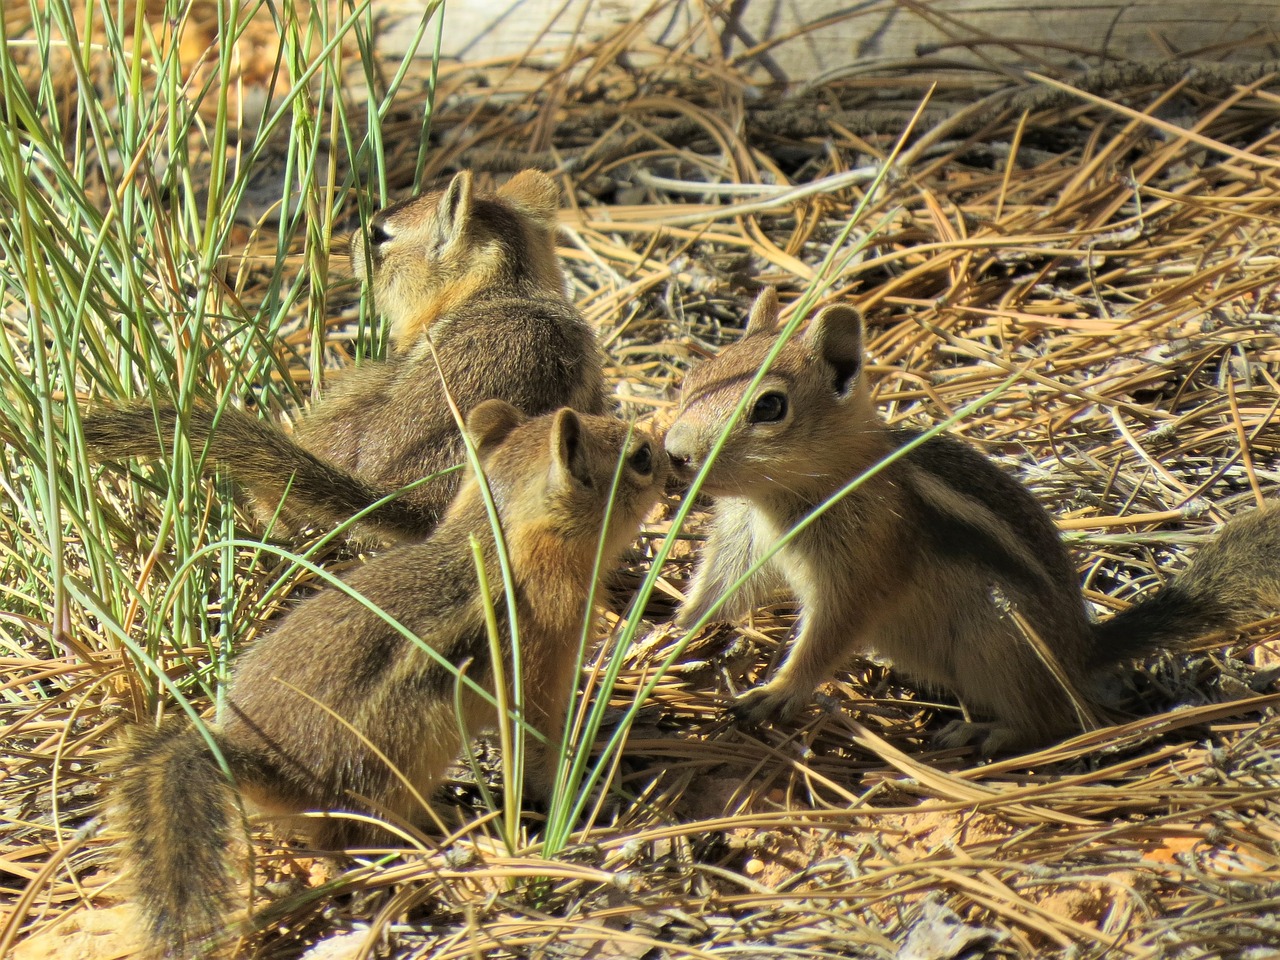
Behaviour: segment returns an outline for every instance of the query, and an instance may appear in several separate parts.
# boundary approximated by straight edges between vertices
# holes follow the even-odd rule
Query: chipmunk
[[[731,619],[751,608],[769,587],[785,583],[797,595],[801,607],[799,632],[785,661],[772,680],[738,698],[734,713],[749,722],[792,717],[809,701],[816,686],[853,653],[874,649],[917,682],[954,693],[967,707],[995,722],[953,724],[938,738],[943,747],[975,743],[988,754],[1039,744],[1080,728],[1071,697],[1036,650],[1036,639],[1075,690],[1088,689],[1090,677],[1121,661],[1280,609],[1280,509],[1274,506],[1234,520],[1169,587],[1099,624],[1090,621],[1074,566],[1049,515],[1023,486],[965,442],[940,433],[886,466],[834,504],[781,550],[720,611]],[[920,434],[887,426],[872,404],[865,375],[862,316],[851,306],[831,305],[816,314],[804,335],[785,344],[736,422],[730,416],[777,339],[778,301],[767,289],[753,306],[744,338],[693,370],[684,384],[682,406],[664,441],[676,476],[688,481],[702,468],[715,441],[727,427],[728,435],[701,488],[716,499],[708,541],[677,623],[687,627],[698,621],[774,542],[850,481]]]
[[[426,645],[490,693],[496,684],[471,538],[481,543],[491,596],[497,602],[503,650],[511,656],[500,563],[478,480],[471,475],[429,540],[390,549],[357,569],[344,582],[421,640],[416,643],[342,589],[330,588],[303,602],[235,662],[223,712],[210,732],[245,803],[255,810],[285,817],[307,809],[361,811],[411,822],[422,820],[422,803],[462,748],[454,674],[420,647]],[[578,414],[568,407],[532,420],[503,400],[489,400],[476,407],[467,418],[499,514],[515,584],[525,698],[523,718],[547,737],[547,745],[530,740],[525,780],[536,795],[549,798],[557,771],[555,759],[575,681],[574,668],[602,536],[603,567],[617,559],[664,488],[668,461],[657,438],[609,417]],[[108,819],[123,836],[122,859],[144,914],[154,956],[185,957],[196,944],[221,930],[238,885],[229,845],[239,832],[233,788],[201,732],[181,719],[131,731],[115,765]],[[305,820],[321,848],[340,848],[379,831],[363,822],[341,817]],[[464,685],[460,692],[463,724],[470,734],[493,728],[497,719],[493,705]]]
[[[567,296],[566,282],[553,246],[559,191],[553,180],[537,170],[525,170],[490,195],[474,193],[470,172],[459,172],[444,191],[418,196],[384,209],[372,219],[366,235],[354,235],[349,252],[355,274],[368,281],[390,327],[393,353],[386,362],[364,362],[341,378],[289,435],[239,409],[197,406],[181,419],[197,450],[204,443],[208,459],[221,465],[271,517],[284,500],[279,516],[290,530],[340,523],[407,484],[463,462],[463,444],[446,401],[445,385],[462,411],[488,398],[503,399],[532,416],[566,405],[591,415],[605,412],[603,356],[595,336]],[[158,456],[178,429],[179,417],[172,404],[133,404],[94,412],[83,419],[85,442],[98,460]],[[389,541],[420,538],[432,530],[459,485],[455,472],[407,491],[362,519],[360,536]],[[443,386],[430,349],[433,344],[443,370]]]

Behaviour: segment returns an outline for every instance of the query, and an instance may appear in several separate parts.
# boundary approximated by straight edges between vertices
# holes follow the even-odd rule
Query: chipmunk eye
[[[787,414],[787,398],[783,393],[776,391],[771,391],[761,395],[755,402],[749,414],[749,423],[771,423],[781,421]]]
[[[391,235],[379,221],[375,221],[370,224],[368,231],[368,240],[371,245],[375,247],[381,246],[391,239]]]
[[[653,458],[650,444],[646,442],[637,448],[628,459],[628,466],[638,474],[646,476],[652,472],[653,464]]]

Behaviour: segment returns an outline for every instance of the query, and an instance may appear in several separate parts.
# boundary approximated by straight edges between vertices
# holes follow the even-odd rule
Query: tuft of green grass
[[[404,67],[385,84],[376,82],[371,4],[303,3],[170,4],[148,18],[144,5],[37,3],[24,14],[7,5],[0,21],[0,380],[0,433],[15,453],[2,467],[8,498],[1,508],[3,588],[10,608],[44,630],[0,624],[0,644],[23,652],[70,647],[108,655],[126,649],[140,668],[134,674],[146,702],[155,702],[159,666],[173,650],[190,656],[187,673],[208,694],[278,588],[261,586],[263,555],[235,544],[242,534],[228,485],[200,483],[201,456],[182,430],[158,438],[169,452],[159,468],[103,468],[89,464],[80,433],[81,410],[100,401],[139,397],[171,401],[182,414],[194,403],[254,402],[275,413],[304,400],[291,373],[297,350],[308,356],[313,393],[324,383],[325,331],[333,311],[329,270],[338,224],[385,201],[387,178],[380,123],[406,76]],[[376,357],[384,348],[364,309],[356,353]],[[431,24],[438,2],[424,10],[422,32]],[[424,136],[433,107],[428,96],[422,110]],[[205,54],[191,53],[211,38],[222,38]],[[196,10],[218,17],[215,23],[196,23]],[[271,568],[278,579],[291,576],[288,564]]]
[[[188,439],[181,418],[195,404],[255,403],[274,414],[304,401],[292,371],[306,360],[314,395],[323,385],[335,281],[329,271],[340,224],[385,202],[388,176],[380,124],[407,78],[408,60],[385,82],[375,66],[372,5],[319,2],[135,5],[33,1],[26,12],[8,4],[0,14],[0,438],[10,450],[0,465],[0,587],[9,616],[0,619],[0,647],[19,657],[75,653],[87,660],[123,659],[138,712],[146,715],[171,698],[196,717],[190,695],[217,696],[233,655],[310,563],[305,555],[265,548],[245,533],[229,484],[201,482],[202,450]],[[181,416],[176,433],[158,438],[168,452],[156,467],[91,465],[81,440],[81,412],[99,402],[138,397],[173,403]],[[365,302],[356,334],[356,356],[381,356],[384,344]],[[424,143],[433,107],[431,91],[420,101]],[[419,37],[438,19],[438,1],[424,8]]]

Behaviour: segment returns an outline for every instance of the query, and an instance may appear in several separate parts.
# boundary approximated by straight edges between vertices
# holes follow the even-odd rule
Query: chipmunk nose
[[[677,421],[667,432],[664,442],[664,446],[675,474],[685,479],[697,470],[697,465],[695,461],[696,449],[696,432],[687,422]]]

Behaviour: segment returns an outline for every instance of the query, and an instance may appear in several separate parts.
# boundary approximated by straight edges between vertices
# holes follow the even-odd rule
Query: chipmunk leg
[[[574,651],[565,651],[553,656],[537,656],[526,658],[524,679],[525,691],[524,713],[530,725],[546,737],[545,742],[531,735],[526,738],[524,773],[525,789],[532,799],[549,805],[554,793],[559,767],[559,756],[566,715],[576,681],[576,659]]]
[[[904,664],[907,673],[927,687],[952,691],[966,708],[983,721],[964,719],[951,722],[935,737],[935,745],[944,748],[974,746],[984,757],[1012,752],[1047,741],[1079,728],[1080,720],[1072,706],[1073,698],[1087,711],[1085,695],[1073,682],[1081,675],[1080,665],[1065,655],[1083,646],[1082,640],[1071,636],[1069,623],[1043,624],[1043,633],[1038,635],[1039,651],[1014,622],[972,597],[966,605],[970,615],[952,618],[947,637],[953,642],[948,650],[943,642],[934,643],[935,661],[950,663],[950,673],[930,673],[921,657],[912,664]]]
[[[854,651],[863,648],[860,642],[866,628],[853,629],[821,608],[807,607],[802,615],[800,631],[787,658],[773,679],[739,697],[732,711],[738,719],[753,724],[769,719],[787,721],[797,716],[810,701],[817,686],[829,677],[833,667],[841,663]]]

